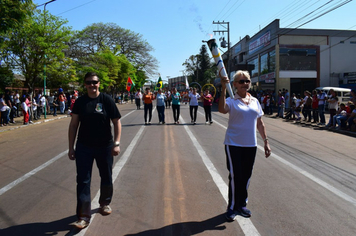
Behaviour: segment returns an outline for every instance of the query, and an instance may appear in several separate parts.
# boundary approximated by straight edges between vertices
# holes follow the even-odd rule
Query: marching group
[[[152,101],[156,99],[156,106],[159,120],[159,124],[165,124],[165,108],[170,108],[172,105],[174,124],[179,124],[180,110],[180,106],[182,102],[186,104],[189,102],[190,111],[191,123],[195,125],[196,124],[198,105],[199,100],[202,100],[205,113],[206,124],[213,124],[211,113],[211,109],[214,98],[210,93],[209,89],[205,89],[201,94],[197,93],[197,88],[190,88],[190,90],[186,92],[179,93],[175,87],[171,90],[166,89],[164,92],[160,89],[155,93],[151,93],[150,88],[146,88],[144,93],[141,92],[141,90],[136,91],[135,96],[135,102],[138,110],[140,109],[142,100],[144,107],[144,117],[145,125],[150,125],[152,117],[152,110],[153,108]]]
[[[262,93],[259,100],[263,109],[267,115],[273,115],[273,105],[276,104],[278,108],[276,117],[283,118],[287,120],[294,120],[294,122],[300,122],[303,115],[303,121],[314,123],[320,126],[324,126],[331,129],[356,131],[356,111],[355,107],[356,101],[356,91],[352,89],[350,100],[346,103],[340,103],[336,93],[333,89],[330,89],[328,94],[321,90],[314,90],[311,92],[306,90],[303,97],[299,94],[293,93],[290,97],[288,90],[278,91],[278,100],[274,102],[274,96],[270,93]],[[325,109],[328,108],[330,116],[328,123],[325,118]]]
[[[18,90],[14,91],[6,90],[4,94],[0,94],[0,108],[1,114],[0,123],[1,127],[9,125],[11,123],[15,123],[14,118],[18,117],[23,116],[23,124],[27,125],[34,122],[31,120],[36,120],[41,119],[41,115],[47,114],[57,116],[57,109],[61,114],[65,114],[66,111],[72,109],[73,105],[75,101],[78,96],[78,92],[73,92],[72,96],[69,93],[65,94],[62,88],[59,88],[58,92],[52,93],[48,97],[47,95],[43,95],[41,91],[37,92],[31,99],[31,94],[26,94],[20,95]]]

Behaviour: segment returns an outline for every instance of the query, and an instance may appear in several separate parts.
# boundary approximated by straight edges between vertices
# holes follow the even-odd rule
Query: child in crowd
[[[29,121],[29,108],[26,103],[25,100],[26,102],[26,97],[23,97],[22,100],[21,106],[23,114],[24,120],[23,124],[26,125],[28,125]]]

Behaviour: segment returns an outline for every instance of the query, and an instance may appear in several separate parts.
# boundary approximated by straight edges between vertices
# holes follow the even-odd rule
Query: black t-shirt
[[[91,98],[87,95],[80,97],[76,100],[74,104],[72,113],[79,115],[80,125],[78,135],[78,141],[84,145],[88,146],[101,147],[105,147],[110,145],[113,143],[110,123],[110,119],[121,118],[120,113],[113,99],[109,96],[101,92],[97,98]]]

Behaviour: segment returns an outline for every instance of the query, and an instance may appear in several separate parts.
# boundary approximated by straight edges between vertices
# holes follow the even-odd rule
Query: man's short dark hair
[[[87,73],[86,73],[84,77],[84,81],[88,78],[96,76],[98,79],[99,80],[100,80],[99,76],[94,72],[89,72]]]

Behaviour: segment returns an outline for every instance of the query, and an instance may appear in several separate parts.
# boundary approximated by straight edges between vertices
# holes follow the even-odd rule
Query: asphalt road
[[[206,126],[202,107],[199,107],[197,125],[190,124],[189,109],[188,105],[181,105],[181,125],[173,125],[172,109],[166,109],[166,125],[158,125],[157,110],[153,114],[152,125],[143,126],[143,110],[136,110],[133,104],[118,105],[122,116],[122,125],[121,154],[115,158],[114,175],[114,195],[112,203],[113,213],[107,217],[96,213],[98,205],[97,201],[100,179],[95,164],[93,169],[92,192],[92,221],[88,228],[79,232],[73,229],[69,224],[75,221],[76,193],[76,179],[75,163],[67,158],[68,141],[67,132],[70,118],[60,119],[0,133],[0,235],[41,235],[146,235],[314,235],[356,235],[356,173],[355,138],[349,136],[308,127],[303,127],[288,123],[280,119],[264,118],[272,152],[271,158],[266,159],[262,150],[262,141],[259,135],[259,146],[249,192],[248,208],[252,211],[252,217],[248,219],[240,217],[233,223],[226,222],[224,216],[227,198],[227,171],[223,142],[228,116],[213,111],[214,124]]]

